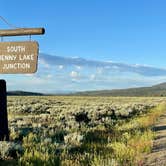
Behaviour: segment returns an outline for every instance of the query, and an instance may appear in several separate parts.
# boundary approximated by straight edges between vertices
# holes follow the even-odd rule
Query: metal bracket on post
[[[9,134],[8,123],[7,108],[7,98],[6,85],[6,81],[4,80],[0,80],[0,141],[9,141]]]

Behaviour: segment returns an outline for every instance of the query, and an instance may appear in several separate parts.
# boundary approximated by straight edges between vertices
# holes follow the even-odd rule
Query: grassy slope
[[[76,93],[76,95],[95,96],[166,96],[166,83],[164,83],[162,84],[157,85],[150,87],[133,88],[125,89],[109,90],[90,91],[80,92]]]

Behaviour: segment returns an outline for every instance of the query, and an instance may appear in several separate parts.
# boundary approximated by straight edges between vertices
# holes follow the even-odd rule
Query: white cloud
[[[69,66],[69,67],[74,66],[79,66],[84,67],[88,66],[94,69],[99,68],[103,68],[103,70],[107,68],[108,71],[108,66],[112,67],[110,69],[115,65],[118,71],[117,66],[121,72],[133,72],[137,73],[141,75],[148,76],[165,76],[166,74],[166,69],[164,68],[160,68],[147,65],[141,65],[137,64],[133,65],[134,64],[121,63],[109,61],[108,61],[88,60],[83,58],[73,57],[74,58],[68,57],[63,58],[65,57],[47,55],[43,54],[40,54],[41,59],[45,61],[43,62],[41,61],[45,67],[51,67],[52,65],[56,65],[56,66],[60,65]],[[102,69],[98,69],[98,74],[102,74]]]
[[[49,78],[53,78],[53,75],[49,74],[48,73],[47,78],[51,79]]]
[[[46,62],[46,60],[40,58],[39,60],[39,64],[43,66],[48,69],[52,66],[50,64]]]
[[[119,67],[115,65],[111,67],[114,69],[119,69]]]
[[[70,74],[71,77],[73,78],[77,78],[79,75],[79,73],[75,71],[72,71]]]
[[[95,74],[91,74],[90,76],[90,80],[95,80],[96,77]]]
[[[33,74],[25,74],[25,76],[31,77],[35,75]]]
[[[63,65],[59,65],[58,68],[59,69],[63,69],[65,67]]]
[[[98,69],[97,67],[97,74],[102,74],[103,72],[103,68],[99,67]]]
[[[112,66],[106,66],[103,68],[108,69],[112,68],[110,67]]]
[[[74,66],[77,68],[75,69],[81,70],[82,68],[82,66],[76,66],[78,65]]]
[[[60,89],[65,87],[65,90],[73,89],[74,90],[79,89],[77,90],[99,89],[126,88],[130,87],[143,86],[149,86],[163,82],[166,82],[166,70],[153,67],[147,67],[142,65],[136,64],[132,66],[132,65],[117,63],[108,63],[100,61],[92,61],[84,60],[79,59],[79,60],[71,58],[56,57],[50,56],[50,60],[46,55],[39,59],[39,65],[37,73],[33,74],[17,75],[18,76],[12,75],[2,75],[7,81],[11,90],[16,89],[16,90],[20,89],[24,90],[45,91],[52,91]]]

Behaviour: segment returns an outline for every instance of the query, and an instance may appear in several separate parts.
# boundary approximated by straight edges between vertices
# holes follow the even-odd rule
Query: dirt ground
[[[146,156],[145,155],[145,160],[143,166],[166,166],[166,113],[160,117],[158,121],[154,127],[156,137],[153,143],[153,145],[152,152]]]

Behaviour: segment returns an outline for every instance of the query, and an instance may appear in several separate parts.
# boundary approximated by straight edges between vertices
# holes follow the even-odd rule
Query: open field
[[[10,142],[1,141],[0,148],[1,165],[5,165],[13,163],[16,165],[58,165],[67,166],[71,165],[75,166],[82,165],[96,166],[107,165],[111,166],[128,165],[137,165],[142,163],[143,155],[150,152],[152,147],[152,141],[154,137],[154,133],[151,129],[157,119],[165,110],[166,106],[165,104],[166,98],[162,97],[147,98],[139,97],[102,97],[50,96],[34,97],[8,97],[8,113],[10,133]]]

